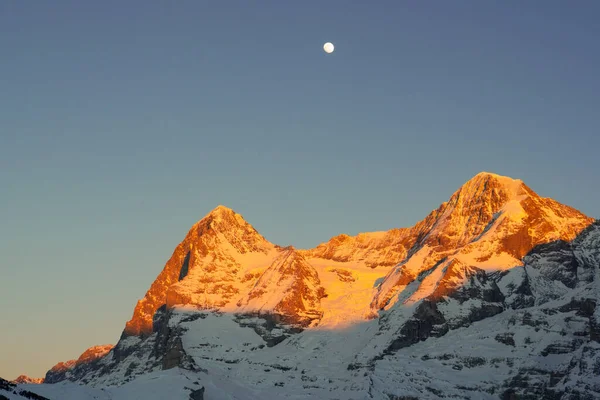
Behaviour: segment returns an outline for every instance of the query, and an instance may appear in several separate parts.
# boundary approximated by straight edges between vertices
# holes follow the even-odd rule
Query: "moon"
[[[328,42],[324,44],[323,48],[326,53],[332,53],[334,50],[334,45],[330,42]]]

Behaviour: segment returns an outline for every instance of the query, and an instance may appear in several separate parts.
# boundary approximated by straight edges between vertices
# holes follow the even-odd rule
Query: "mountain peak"
[[[222,205],[218,205],[207,215],[216,216],[235,214],[234,210],[226,206]]]
[[[475,193],[479,193],[488,192],[495,189],[497,191],[502,192],[509,197],[512,197],[517,195],[524,194],[523,188],[524,184],[522,180],[487,172],[480,172],[469,180],[460,188],[458,192]]]
[[[514,179],[510,177],[506,176],[487,171],[481,171],[472,178],[472,179],[479,178],[487,178],[502,179],[514,181],[519,179]]]
[[[28,376],[24,375],[20,375],[15,379],[11,382],[18,384],[39,384],[44,383],[44,378],[32,378]]]
[[[450,199],[412,228],[411,237],[416,237],[415,243],[408,252],[408,256],[386,279],[386,283],[381,285],[374,304],[378,307],[387,306],[394,303],[398,297],[397,293],[423,272],[431,268],[445,271],[454,262],[459,262],[461,266],[475,267],[489,271],[505,270],[521,263],[521,259],[535,246],[557,240],[570,241],[594,220],[576,210],[553,200],[540,197],[520,180],[485,172],[474,176],[456,191]],[[418,295],[410,296],[420,300],[430,294],[426,289]],[[441,272],[429,279],[442,277]],[[438,286],[437,282],[426,287],[431,288]]]
[[[228,303],[238,289],[234,287],[239,270],[254,258],[261,259],[273,249],[274,245],[269,242],[239,214],[227,207],[219,205],[198,222],[194,224],[182,242],[178,245],[162,271],[154,282],[144,298],[138,302],[131,320],[126,323],[125,335],[149,334],[152,332],[153,316],[161,305],[186,304],[194,304],[206,307],[213,306],[221,307]]]
[[[490,217],[501,209],[510,202],[521,203],[526,197],[539,198],[539,196],[524,184],[521,180],[486,172],[480,172],[460,187],[451,197],[448,202],[443,204],[441,208],[451,209],[466,217],[476,215],[483,213]]]
[[[249,227],[251,228],[250,224],[244,219],[242,215],[237,213],[232,209],[222,205],[218,205],[204,217],[194,225],[192,229],[199,228],[203,231],[207,228],[221,228],[215,230],[229,230],[235,227],[245,229]]]

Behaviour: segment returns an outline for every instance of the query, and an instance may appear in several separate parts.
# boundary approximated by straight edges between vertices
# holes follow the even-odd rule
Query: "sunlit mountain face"
[[[86,351],[79,360],[59,364],[46,374],[46,383],[62,382],[61,390],[92,398],[121,399],[134,392],[158,397],[157,380],[185,398],[240,398],[409,399],[457,397],[478,399],[517,398],[600,398],[600,307],[596,307],[600,293],[600,224],[570,207],[540,196],[521,181],[485,172],[470,179],[445,202],[412,227],[335,237],[311,250],[282,247],[268,241],[239,214],[221,205],[194,224],[142,299],[137,304],[116,346],[99,346]],[[57,385],[36,385],[37,394],[51,396]],[[67,382],[87,385],[85,394]]]

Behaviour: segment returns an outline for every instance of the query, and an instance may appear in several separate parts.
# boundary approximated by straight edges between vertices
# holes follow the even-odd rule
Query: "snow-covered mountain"
[[[600,398],[600,307],[596,307],[600,290],[600,224],[574,209],[538,195],[521,181],[488,173],[477,174],[416,226],[353,236],[339,235],[313,249],[303,250],[271,244],[236,212],[220,205],[192,227],[134,311],[117,346],[89,352],[89,357],[57,366],[46,375],[46,383],[60,382],[61,397],[70,390],[69,381],[87,385],[95,397],[115,399],[154,379],[163,379],[165,384],[191,398],[337,398],[341,399],[486,398]],[[36,385],[36,393],[51,397],[58,386]]]
[[[24,375],[21,375],[12,381],[12,383],[19,384],[39,384],[44,383],[44,378],[32,378],[28,376]]]

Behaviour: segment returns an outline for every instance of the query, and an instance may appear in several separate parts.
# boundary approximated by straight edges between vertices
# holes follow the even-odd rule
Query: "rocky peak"
[[[254,229],[242,216],[231,209],[221,205],[219,205],[203,218],[192,226],[186,237],[182,243],[189,244],[190,247],[197,247],[204,251],[203,246],[223,244],[229,244],[235,248],[238,252],[243,253],[254,251],[266,251],[267,246],[270,250],[270,245],[267,240]]]
[[[519,205],[522,200],[528,196],[528,192],[522,181],[482,171],[464,184],[445,202],[425,219],[416,225],[412,230],[420,237],[416,244],[420,246],[426,243],[447,246],[463,245],[471,241],[489,227],[489,223],[495,221],[502,213],[517,214],[522,211]],[[507,205],[512,206],[505,209]]]
[[[524,194],[524,184],[522,180],[504,176],[488,172],[480,172],[463,184],[455,194],[460,194],[464,197],[474,196],[478,197],[482,196],[488,196],[495,192],[497,193],[501,193],[507,197],[512,197]]]
[[[254,258],[265,256],[275,247],[261,235],[239,214],[224,206],[218,206],[203,218],[191,227],[184,239],[176,248],[171,257],[146,294],[136,305],[132,319],[127,322],[124,332],[126,336],[137,335],[146,335],[152,333],[152,318],[157,309],[165,304],[199,304],[208,308],[213,306],[220,307],[228,303],[237,292],[233,284],[244,263]]]
[[[44,378],[31,378],[25,375],[21,375],[12,381],[12,382],[16,384],[39,384],[44,383]]]
[[[479,173],[455,192],[450,199],[412,228],[409,236],[415,238],[406,258],[390,272],[379,288],[372,304],[375,308],[387,307],[394,303],[395,295],[402,291],[421,274],[427,271],[433,275],[427,279],[429,289],[406,295],[405,300],[417,301],[431,294],[440,283],[435,279],[442,278],[443,272],[433,273],[436,269],[444,268],[443,260],[457,260],[467,267],[473,266],[489,271],[510,268],[520,264],[522,259],[534,246],[556,240],[571,240],[594,220],[577,211],[553,200],[540,197],[521,181],[489,173]],[[443,292],[447,289],[437,288]]]

